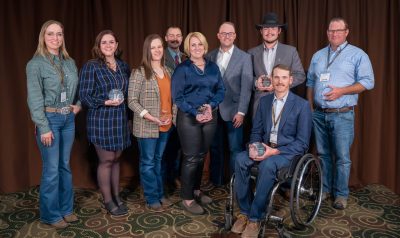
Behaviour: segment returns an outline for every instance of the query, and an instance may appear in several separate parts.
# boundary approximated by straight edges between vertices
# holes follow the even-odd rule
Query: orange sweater
[[[162,119],[162,117],[167,117],[170,119],[171,123],[167,125],[162,126],[158,127],[161,132],[166,132],[171,128],[172,124],[172,108],[171,87],[171,80],[168,75],[164,72],[164,76],[162,79],[158,77],[156,77],[160,93],[160,109],[161,107],[160,114],[160,119]]]

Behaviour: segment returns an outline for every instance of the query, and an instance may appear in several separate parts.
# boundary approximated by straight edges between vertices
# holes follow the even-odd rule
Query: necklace
[[[201,76],[203,76],[205,73],[205,67],[204,70],[199,69],[197,66],[197,64],[196,66],[193,62],[192,66],[197,74]]]
[[[122,91],[124,84],[123,76],[121,72],[121,70],[117,63],[116,64],[116,69],[115,73],[111,71],[109,67],[107,66],[106,66],[109,73],[112,77],[114,80],[116,88],[111,89],[108,94],[109,99],[112,100],[116,100],[121,101],[124,99],[124,95]],[[118,87],[118,81],[115,75],[113,75],[118,73],[119,74],[122,81],[121,87]]]

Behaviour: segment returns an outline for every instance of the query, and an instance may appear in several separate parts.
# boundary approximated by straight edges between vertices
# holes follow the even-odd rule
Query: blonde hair
[[[55,24],[61,27],[61,28],[64,34],[64,26],[59,21],[53,20],[49,20],[44,23],[41,28],[38,39],[38,44],[37,49],[35,53],[35,55],[47,56],[50,54],[45,43],[44,37],[47,29],[50,25]],[[69,59],[70,57],[66,49],[65,45],[65,41],[64,36],[59,51],[64,58],[65,59]]]
[[[204,55],[207,53],[208,49],[208,45],[207,41],[205,37],[202,33],[198,32],[190,32],[185,39],[184,44],[184,50],[187,56],[188,55],[190,58],[190,39],[194,37],[198,38],[199,40],[203,45],[205,50]]]

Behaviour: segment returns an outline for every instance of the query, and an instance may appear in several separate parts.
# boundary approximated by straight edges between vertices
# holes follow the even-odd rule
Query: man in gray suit
[[[277,14],[271,12],[264,15],[262,24],[256,24],[256,29],[259,30],[263,40],[262,44],[249,50],[248,53],[251,54],[253,63],[253,75],[255,78],[255,91],[252,112],[254,118],[260,98],[265,95],[273,92],[273,87],[262,81],[270,80],[271,73],[274,66],[280,64],[290,66],[293,77],[293,82],[292,87],[299,85],[305,81],[305,73],[297,51],[295,47],[277,42],[282,29],[286,29],[287,25],[285,24],[279,23]]]
[[[180,51],[180,46],[182,42],[183,38],[182,33],[180,28],[175,26],[172,26],[167,29],[165,37],[165,42],[166,40],[167,46],[165,52],[165,65],[173,70],[174,70],[177,65],[182,62],[184,54]]]
[[[180,188],[179,171],[181,148],[179,139],[176,128],[173,128],[170,134],[166,148],[164,152],[162,163],[162,175],[165,182],[167,186],[166,188],[167,192],[168,192],[176,188]],[[176,26],[170,26],[166,32],[165,39],[167,46],[164,51],[165,65],[173,70],[175,69],[177,65],[185,59],[184,54],[180,50],[180,46],[182,42],[183,38],[182,33],[180,28]]]
[[[216,63],[219,67],[226,90],[224,100],[219,106],[219,125],[215,134],[214,140],[211,146],[210,175],[210,181],[215,185],[222,185],[224,182],[224,152],[223,147],[224,131],[225,127],[229,143],[230,157],[230,169],[231,173],[234,171],[235,155],[243,150],[243,124],[244,118],[247,113],[253,85],[252,65],[250,55],[238,48],[234,43],[236,36],[235,27],[233,23],[229,22],[224,22],[220,27],[217,36],[220,42],[220,47],[210,52],[207,56],[208,59]]]

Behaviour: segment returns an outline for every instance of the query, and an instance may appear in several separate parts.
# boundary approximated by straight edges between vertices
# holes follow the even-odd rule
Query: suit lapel
[[[272,106],[274,97],[272,96],[270,96],[267,104],[265,109],[266,111],[266,119],[265,117],[266,125],[265,132],[267,133],[268,137],[268,142],[269,140],[270,133],[272,126]]]
[[[239,60],[239,55],[238,51],[235,47],[232,53],[232,55],[228,63],[227,67],[225,71],[224,77],[223,77],[224,79],[228,78],[227,75],[229,75],[232,70],[234,70],[236,65]]]
[[[283,56],[282,51],[282,47],[281,49],[280,44],[278,41],[277,46],[275,58],[274,65],[275,66],[279,64],[281,64],[282,58]],[[290,66],[289,64],[288,66]]]
[[[283,109],[282,115],[280,120],[279,125],[278,131],[281,131],[281,129],[284,125],[293,108],[294,104],[294,98],[293,94],[289,91],[289,94],[286,101],[284,106]]]
[[[259,51],[258,49],[255,57],[255,61],[256,65],[257,63],[259,70],[260,68],[263,73],[261,74],[267,74],[265,67],[264,59],[263,55],[264,51],[264,46],[262,43],[259,47]],[[255,75],[258,76],[260,75]]]

